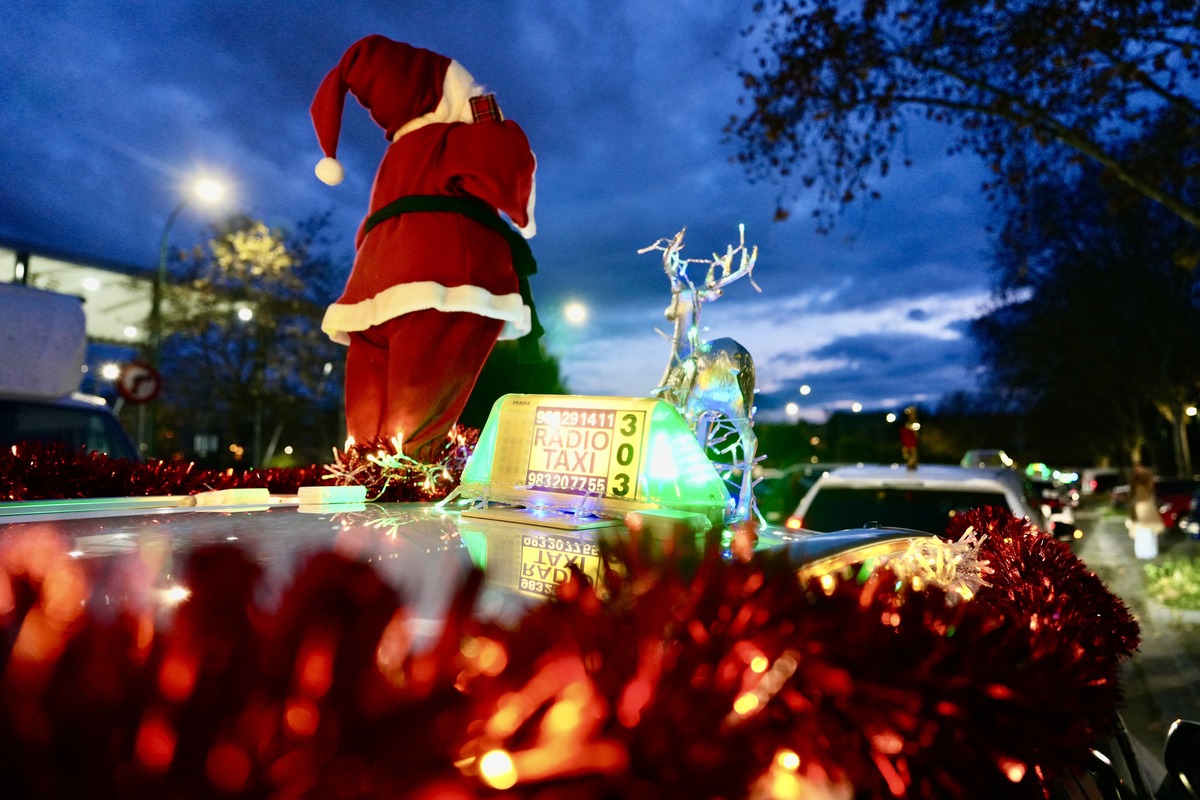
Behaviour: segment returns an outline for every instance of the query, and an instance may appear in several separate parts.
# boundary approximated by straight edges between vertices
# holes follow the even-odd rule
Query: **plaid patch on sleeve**
[[[503,121],[503,116],[495,99],[494,94],[487,94],[470,98],[470,103],[472,111],[473,122],[479,122],[485,120]]]

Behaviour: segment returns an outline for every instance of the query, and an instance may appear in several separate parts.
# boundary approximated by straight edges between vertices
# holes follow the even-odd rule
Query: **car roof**
[[[62,408],[69,408],[85,410],[107,409],[108,405],[105,399],[98,396],[76,392],[66,396],[55,398],[22,396],[14,395],[0,395],[0,402],[30,406],[40,406]]]
[[[1008,468],[985,468],[944,465],[920,465],[914,470],[898,464],[886,465],[861,464],[853,466],[841,467],[830,471],[821,479],[822,485],[839,484],[873,485],[885,483],[889,485],[931,489],[952,487],[977,488],[994,488],[1003,487],[1019,491],[1020,478]]]
[[[409,599],[414,610],[415,635],[439,631],[435,624],[470,569],[483,568],[485,596],[478,611],[483,618],[511,618],[546,598],[553,584],[565,578],[569,561],[594,579],[599,569],[598,540],[613,531],[621,537],[625,526],[566,531],[529,522],[494,520],[470,515],[464,507],[441,508],[431,503],[352,503],[304,505],[296,496],[267,495],[265,489],[220,491],[192,496],[79,499],[0,503],[0,545],[23,533],[42,535],[52,531],[71,547],[71,555],[99,584],[137,573],[161,588],[177,581],[173,573],[196,549],[234,542],[264,568],[268,595],[285,585],[300,563],[314,552],[331,551],[377,565],[385,580]],[[819,538],[807,533],[763,525],[756,548],[785,550],[790,564],[799,571],[833,569],[884,553],[903,554],[909,542],[928,535],[892,529],[853,530]],[[542,565],[551,575],[534,587],[523,585],[531,567]],[[140,563],[147,546],[155,547],[158,575]]]

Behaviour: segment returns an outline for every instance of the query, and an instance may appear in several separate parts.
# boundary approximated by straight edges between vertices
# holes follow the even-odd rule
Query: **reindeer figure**
[[[754,511],[752,468],[756,462],[757,441],[753,428],[755,372],[752,356],[741,344],[727,337],[706,341],[701,338],[700,313],[703,304],[721,297],[725,286],[745,276],[756,290],[761,291],[751,277],[757,254],[757,246],[748,252],[744,244],[744,226],[739,226],[740,241],[737,249],[729,245],[723,257],[715,255],[708,261],[681,258],[685,228],[670,239],[662,239],[638,252],[662,251],[665,271],[671,284],[672,300],[664,315],[674,324],[670,358],[658,387],[652,392],[676,407],[695,433],[701,445],[723,456],[730,456],[738,449],[740,458],[716,465],[725,479],[740,489],[734,518],[745,521]],[[694,263],[704,263],[708,268],[704,281],[698,285],[688,276],[688,266]],[[732,473],[741,470],[740,482],[731,481]],[[738,268],[733,268],[734,256],[740,256]]]

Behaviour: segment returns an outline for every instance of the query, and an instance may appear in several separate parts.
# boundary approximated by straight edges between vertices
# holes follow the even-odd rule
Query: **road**
[[[1172,722],[1179,718],[1200,720],[1200,611],[1175,616],[1146,599],[1144,567],[1147,562],[1137,559],[1122,517],[1098,508],[1077,513],[1077,524],[1086,534],[1075,550],[1082,560],[1130,607],[1142,628],[1141,648],[1125,666],[1122,675],[1125,697],[1122,715],[1132,735],[1145,747],[1160,758],[1166,734]],[[1170,554],[1200,556],[1200,542],[1187,539],[1178,533],[1168,532],[1161,539],[1159,559]]]

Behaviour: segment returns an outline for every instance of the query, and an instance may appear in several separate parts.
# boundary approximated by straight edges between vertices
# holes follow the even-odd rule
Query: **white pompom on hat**
[[[334,186],[340,184],[344,178],[344,169],[340,162],[335,158],[329,157],[324,157],[317,164],[314,171],[318,179],[327,185]]]
[[[327,74],[315,94],[310,110],[319,143],[325,155],[316,166],[315,173],[322,182],[334,186],[344,179],[344,170],[336,155],[346,92],[350,92],[384,130],[388,140],[394,140],[412,130],[434,122],[472,122],[470,98],[484,93],[465,69],[448,57],[373,34],[355,42],[345,53],[337,66]]]

